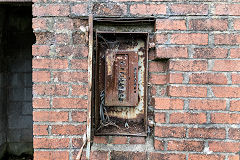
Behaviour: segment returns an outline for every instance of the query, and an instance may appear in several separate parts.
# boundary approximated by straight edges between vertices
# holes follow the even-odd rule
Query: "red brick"
[[[32,62],[32,66],[33,68],[44,69],[67,69],[68,67],[68,61],[64,59],[65,60],[59,59],[33,59]]]
[[[72,121],[77,122],[86,122],[87,118],[87,113],[83,111],[73,111],[71,117],[72,115]]]
[[[207,89],[206,87],[202,87],[188,86],[169,86],[168,89],[168,95],[172,97],[206,97],[207,95]]]
[[[55,44],[59,45],[63,45],[70,44],[71,43],[71,39],[69,34],[67,33],[56,33],[55,36]]]
[[[209,142],[209,149],[214,152],[226,152],[235,153],[239,151],[240,149],[240,143],[233,142],[229,142],[215,141],[211,141],[213,142]]]
[[[69,152],[67,151],[34,151],[34,160],[69,160]]]
[[[32,74],[32,78],[33,82],[49,82],[50,80],[50,72],[48,71],[33,71]]]
[[[240,84],[240,74],[234,74],[233,72],[232,77],[232,84]]]
[[[156,33],[154,39],[155,37],[155,43],[158,44],[165,44],[168,40],[168,35],[166,34],[161,33],[160,35],[160,33]]]
[[[220,155],[206,154],[189,154],[189,160],[225,160],[225,156],[224,155]]]
[[[45,5],[33,5],[33,16],[68,16],[70,13],[70,9],[69,5],[61,4],[49,4]]]
[[[190,78],[189,83],[192,84],[227,84],[227,78],[225,74],[219,73],[192,73],[190,76]]]
[[[34,84],[33,87],[33,94],[40,95],[68,95],[68,86],[66,85],[58,85],[42,84]]]
[[[183,47],[157,47],[156,50],[156,54],[155,58],[159,59],[162,58],[187,58],[188,56],[187,48]]]
[[[172,4],[174,5],[170,5],[170,8],[171,14],[176,15],[207,15],[208,13],[208,5],[202,4]]]
[[[63,46],[58,46],[56,47],[56,51],[59,56],[66,57],[70,56],[71,57],[87,57],[88,55],[88,48],[86,46],[74,45],[75,46],[71,45],[65,45]]]
[[[89,86],[85,85],[72,85],[72,95],[87,95],[88,92],[88,88],[87,87]]]
[[[64,112],[50,111],[33,111],[33,121],[38,121],[43,122],[41,121],[56,122],[61,122],[68,121],[68,112]]]
[[[206,60],[170,60],[169,63],[169,70],[176,71],[203,71],[207,70],[207,66],[208,64]]]
[[[170,123],[178,123],[193,124],[201,124],[206,123],[207,119],[206,121],[206,114],[204,113],[173,113],[171,114],[170,115]]]
[[[92,151],[91,154],[90,158],[91,157],[90,159],[93,160],[108,160],[109,158],[109,153],[106,151]]]
[[[33,30],[49,30],[48,24],[50,23],[47,21],[50,21],[46,18],[33,18],[32,21],[32,26]]]
[[[73,27],[73,19],[67,18],[61,18],[63,19],[57,18],[59,19],[55,19],[55,24],[54,22],[53,29],[56,30],[71,30],[75,29]]]
[[[111,151],[110,154],[110,158],[111,160],[116,159],[116,158],[120,160],[120,159],[123,160],[146,160],[147,158],[147,153],[145,152],[139,152],[123,151]]]
[[[33,108],[50,108],[50,99],[48,98],[33,98]]]
[[[229,138],[235,140],[240,140],[240,128],[230,128],[229,131]]]
[[[107,144],[107,137],[103,136],[94,136],[93,142],[99,144]]]
[[[230,103],[230,111],[240,111],[240,101],[238,100],[232,100]]]
[[[197,151],[199,152],[203,150],[204,146],[204,142],[200,141],[169,141],[168,144],[168,150],[176,151],[174,150],[181,151]]]
[[[88,36],[87,32],[77,31],[75,32],[73,32],[72,35],[73,40],[73,44],[77,45],[81,44],[79,45],[84,45],[88,44]]]
[[[130,137],[129,143],[132,144],[145,144],[146,140],[145,141],[145,137]]]
[[[165,72],[166,70],[166,62],[164,61],[152,61],[150,62],[149,63],[149,72]]]
[[[184,101],[180,99],[176,99],[164,98],[155,98],[155,109],[165,109],[170,110],[168,109],[173,110],[179,110],[183,109],[184,103]]]
[[[240,155],[235,155],[237,154],[233,155],[229,155],[228,160],[239,160],[240,159]]]
[[[237,16],[240,15],[240,4],[215,4],[215,10],[214,14],[219,15],[233,15]]]
[[[35,32],[36,42],[35,44],[40,45],[50,45],[55,43],[55,34],[52,32],[46,31],[44,32]]]
[[[174,19],[176,20],[172,19],[157,19],[156,22],[156,29],[159,30],[186,30],[186,21],[184,20]]]
[[[214,66],[213,69],[215,71],[240,71],[240,60],[215,60]]]
[[[165,113],[163,113],[155,112],[155,122],[158,123],[165,123]]]
[[[88,9],[88,5],[86,4],[76,4],[72,6],[71,7],[71,14],[78,15],[87,15],[88,14],[88,10],[86,9]]]
[[[157,150],[164,150],[164,142],[156,139],[154,139],[154,149]]]
[[[149,82],[152,84],[166,84],[166,75],[157,74],[153,73],[150,74]]]
[[[73,138],[72,140],[72,144],[73,148],[78,148],[78,149],[82,147],[83,143],[83,139],[81,138]]]
[[[236,113],[212,113],[211,116],[211,122],[213,123],[228,124],[239,124],[240,122],[240,114]]]
[[[186,159],[186,155],[182,154],[178,153],[180,154],[167,153],[164,153],[150,152],[149,155],[150,158],[148,159],[153,160],[182,160]]]
[[[38,125],[34,124],[33,127],[33,135],[48,135],[48,125]]]
[[[226,19],[193,19],[189,21],[189,29],[192,30],[196,31],[197,30],[201,30],[218,31],[223,31],[228,29],[228,20]]]
[[[212,139],[225,139],[226,135],[226,133],[225,129],[211,128],[189,128],[188,134],[189,138],[197,138]]]
[[[127,6],[125,4],[119,3],[113,3],[107,2],[109,3],[95,3],[93,6],[92,12],[94,15],[103,16],[121,16],[126,15],[127,11]]]
[[[35,56],[45,56],[49,55],[49,53],[50,47],[47,45],[32,45],[32,55]]]
[[[87,101],[86,99],[78,98],[54,98],[53,101],[53,108],[87,108]]]
[[[239,45],[240,43],[240,34],[215,34],[214,37],[214,41],[216,45]]]
[[[239,55],[240,51],[240,48],[234,48],[230,49],[230,58],[240,58],[240,53]]]
[[[69,139],[67,138],[34,138],[33,141],[33,145],[35,149],[41,148],[42,149],[51,149],[64,148],[68,148],[69,146]]]
[[[72,59],[71,62],[71,66],[72,64],[71,68],[74,69],[80,69],[87,70],[88,68],[88,60],[86,59]]]
[[[193,56],[195,58],[205,58],[209,59],[214,58],[227,58],[228,53],[228,49],[220,48],[194,48],[194,52],[195,52]]]
[[[60,82],[87,82],[88,74],[87,72],[53,72],[53,78]]]
[[[203,99],[205,100],[199,99],[191,99],[189,105],[189,109],[198,110],[225,110],[226,108],[226,100],[219,100]]]
[[[240,30],[240,19],[234,19],[233,22],[233,26],[234,30]]]
[[[170,43],[173,44],[179,44],[192,45],[196,44],[194,45],[207,45],[208,43],[208,34],[202,33],[174,33],[176,34],[172,34],[171,37]]]
[[[165,138],[182,138],[186,137],[186,129],[183,127],[174,127],[156,126],[155,129],[155,136]]]
[[[240,96],[240,87],[232,87],[228,86],[230,87],[212,87],[212,90],[214,94],[216,97],[229,98],[239,98]]]
[[[166,14],[166,5],[164,4],[134,4],[130,6],[130,13],[134,15],[150,15],[154,14],[155,15],[162,14]]]
[[[52,125],[52,134],[57,135],[83,135],[86,131],[86,125]]]
[[[123,137],[117,136],[115,137],[113,137],[112,142],[112,144],[127,144],[127,137]]]
[[[167,82],[170,84],[176,84],[183,83],[184,78],[182,73],[169,73],[167,76]]]

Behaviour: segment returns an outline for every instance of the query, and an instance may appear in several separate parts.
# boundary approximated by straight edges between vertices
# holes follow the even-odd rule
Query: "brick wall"
[[[47,1],[35,0],[33,7],[33,27],[37,42],[33,46],[33,79],[34,83],[33,90],[33,107],[35,160],[44,159],[73,159],[81,146],[83,135],[86,131],[87,86],[87,76],[88,36],[86,27],[88,23],[83,17],[92,13],[96,16],[115,16],[138,17],[152,16],[156,18],[155,51],[149,53],[149,80],[150,86],[149,109],[154,108],[154,120],[155,124],[153,132],[147,138],[137,137],[111,136],[93,137],[91,159],[181,159],[193,160],[198,159],[239,160],[240,145],[239,141],[240,137],[240,90],[239,86],[240,80],[240,63],[239,59],[240,29],[239,13],[240,5],[238,0],[227,1],[218,1],[214,0],[185,2],[167,1],[120,0],[104,1],[57,1],[51,0]]]

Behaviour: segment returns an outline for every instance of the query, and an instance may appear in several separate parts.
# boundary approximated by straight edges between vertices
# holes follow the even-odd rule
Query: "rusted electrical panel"
[[[139,32],[117,31],[117,29],[110,31],[109,30],[95,27],[95,54],[94,59],[95,63],[94,72],[95,73],[94,78],[94,108],[95,114],[94,118],[95,124],[95,135],[125,135],[146,136],[147,124],[147,77],[148,55],[148,46],[149,32]]]

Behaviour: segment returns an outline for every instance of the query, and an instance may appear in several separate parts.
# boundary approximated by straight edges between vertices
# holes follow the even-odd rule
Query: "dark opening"
[[[32,159],[33,149],[33,134],[32,127],[33,126],[32,113],[32,44],[36,43],[32,28],[32,3],[0,3],[0,159],[20,159],[20,156],[27,155],[28,159]]]

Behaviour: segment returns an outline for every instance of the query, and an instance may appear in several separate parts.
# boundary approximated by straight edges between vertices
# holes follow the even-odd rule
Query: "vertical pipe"
[[[91,159],[90,158],[90,153],[91,131],[91,109],[92,91],[92,63],[93,45],[93,16],[91,13],[89,16],[89,46],[88,63],[88,100],[87,117],[87,147],[86,156],[87,160]]]

